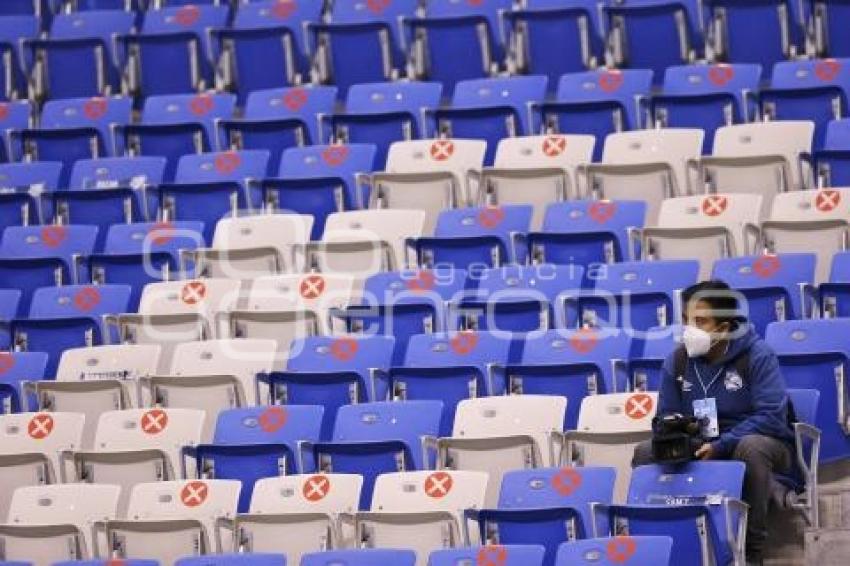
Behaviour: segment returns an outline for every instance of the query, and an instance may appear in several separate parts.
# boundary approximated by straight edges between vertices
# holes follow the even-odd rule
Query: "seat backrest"
[[[56,380],[73,382],[95,380],[109,380],[134,381],[142,377],[147,377],[156,374],[160,353],[160,346],[153,344],[127,345],[121,344],[67,349],[62,354],[56,374]]]
[[[744,245],[743,228],[746,224],[759,225],[762,196],[753,194],[713,194],[704,196],[698,195],[665,199],[662,203],[658,219],[658,228],[683,228],[726,227],[734,238],[738,255],[747,251]]]
[[[66,14],[60,13],[55,15],[51,24],[50,37],[54,39],[83,38],[97,37],[103,41],[107,48],[111,47],[111,38],[113,34],[122,34],[129,33],[135,25],[135,14],[129,11],[111,10],[93,10],[91,11],[78,11]]]
[[[458,404],[453,429],[453,437],[462,438],[487,438],[518,435],[529,435],[535,439],[543,455],[548,445],[547,436],[551,431],[562,430],[567,401],[566,397],[535,395],[512,395],[485,398],[465,399]]]
[[[637,106],[634,98],[639,95],[647,95],[651,89],[653,73],[651,70],[633,70],[602,69],[591,71],[564,74],[560,79],[555,100],[574,103],[608,101],[615,101],[622,104],[633,126],[637,128]]]
[[[224,554],[216,556],[215,561],[222,566],[285,566],[287,557],[283,554],[269,553],[252,553],[234,554]],[[185,557],[175,561],[174,566],[209,566],[210,562],[210,558],[206,556],[199,556],[195,557]],[[158,563],[148,564],[133,564],[134,560],[126,561],[127,566],[154,566]]]
[[[636,564],[669,564],[672,550],[673,538],[665,536],[619,536],[610,538],[595,538],[565,542],[560,545],[554,566],[615,566],[619,564],[632,562]]]
[[[415,0],[401,0],[393,2],[377,3],[334,3],[331,15],[331,21],[335,23],[352,23],[385,22],[388,26],[396,27],[399,17],[403,16],[410,17],[414,16],[420,4]]]
[[[667,68],[664,75],[663,90],[663,95],[684,95],[726,93],[734,95],[738,100],[743,101],[743,90],[756,91],[760,83],[762,72],[761,66],[756,64],[735,64],[721,63],[713,65],[692,65],[672,66]]]
[[[824,145],[825,149],[830,149],[841,150],[850,148],[850,119],[838,119],[830,121],[827,126]]]
[[[472,207],[443,210],[438,217],[434,235],[440,237],[475,236],[493,235],[502,237],[506,243],[510,235],[515,232],[524,233],[529,232],[534,207],[530,205],[505,205],[501,206]]]
[[[269,159],[269,152],[264,150],[248,150],[234,151],[229,151],[184,155],[179,159],[175,176],[175,183],[207,183],[232,181],[245,182],[249,179],[257,180],[265,177]]]
[[[117,514],[120,489],[118,485],[96,484],[58,484],[20,487],[13,492],[7,523],[48,525],[55,524],[72,524],[78,526],[88,542],[89,552],[92,552],[91,531],[93,524],[98,521],[115,518]]]
[[[820,391],[816,389],[798,389],[788,389],[788,395],[794,409],[794,413],[798,421],[806,424],[814,425],[815,423],[820,397]]]
[[[398,112],[408,112],[418,119],[420,113],[423,108],[435,108],[439,105],[443,87],[442,83],[434,82],[383,82],[379,83],[356,84],[350,87],[346,96],[345,111],[352,114]]]
[[[491,33],[496,33],[499,28],[499,12],[510,10],[512,6],[509,0],[499,0],[492,2],[476,4],[464,3],[460,3],[449,0],[433,0],[426,5],[426,16],[433,17],[442,17],[481,16],[487,18]]]
[[[745,463],[737,461],[696,461],[675,469],[656,465],[639,466],[633,470],[627,500],[629,504],[663,504],[670,505],[693,504],[704,504],[706,496],[720,496],[740,499],[742,491]]]
[[[723,280],[735,289],[744,289],[766,287],[784,287],[794,302],[799,292],[799,284],[804,283],[813,284],[817,259],[816,254],[808,254],[788,253],[790,254],[767,255],[721,259],[716,261],[713,270],[713,278]]]
[[[652,419],[655,415],[658,396],[656,392],[636,392],[634,393],[612,393],[586,396],[582,399],[578,420],[577,430],[582,432],[605,433],[623,433],[652,431]]]
[[[158,252],[167,252],[175,258],[175,266],[179,249],[192,249],[204,246],[203,233],[204,226],[202,222],[194,221],[174,221],[172,222],[158,222],[127,224],[115,224],[110,227],[104,246],[104,252],[108,254],[140,254]]]
[[[354,299],[358,291],[353,276],[334,273],[325,273],[321,274],[293,274],[261,277],[254,279],[249,295],[247,309],[252,310],[281,310],[304,309],[320,311],[335,307],[344,307]]]
[[[241,484],[239,480],[225,480],[210,479],[206,480],[178,480],[135,484],[131,490],[127,513],[128,520],[141,520],[195,519],[203,523],[208,533],[215,533],[215,523],[218,518],[231,518],[235,516]]]
[[[340,144],[338,145],[317,145],[301,147],[294,147],[286,149],[282,155],[279,174],[283,178],[343,177],[350,185],[355,173],[367,173],[372,171],[376,152],[375,146],[371,144]]]
[[[85,416],[79,413],[51,412],[53,413],[17,413],[0,415],[0,453],[9,454],[43,453],[51,462],[57,478],[60,470],[59,454],[65,450],[80,450],[82,446]]]
[[[196,33],[199,37],[203,37],[207,28],[221,28],[226,26],[229,11],[227,6],[207,5],[191,5],[160,8],[146,11],[142,28],[143,33],[166,33],[191,32]]]
[[[107,314],[118,314],[126,312],[129,307],[131,288],[126,285],[71,285],[60,287],[43,287],[34,291],[29,314],[30,318],[96,317]]]
[[[395,142],[390,145],[386,166],[386,173],[412,173],[449,172],[453,174],[458,185],[462,187],[466,185],[467,172],[471,170],[480,170],[483,164],[486,148],[486,142],[479,140],[451,139],[440,139],[436,140],[411,140]]]
[[[405,355],[405,366],[413,368],[420,367],[476,366],[485,371],[489,364],[507,364],[511,343],[508,338],[493,333],[465,331],[463,332],[413,335],[408,343]]]
[[[642,227],[645,222],[647,207],[645,202],[637,200],[597,201],[578,200],[551,204],[547,206],[542,228],[543,232],[557,232],[567,230],[595,232],[601,230],[624,230],[628,227]]]
[[[401,513],[423,513],[443,511],[452,513],[462,522],[464,509],[484,509],[488,476],[486,472],[472,471],[410,471],[406,472],[380,474],[376,480],[370,508],[372,512]]]
[[[24,380],[38,380],[46,377],[45,372],[48,360],[48,355],[43,352],[0,352],[0,381],[6,385],[12,385]],[[15,310],[17,306],[16,302],[11,306],[11,315],[7,318],[13,318]]]
[[[554,134],[505,138],[500,141],[495,156],[495,167],[513,169],[562,168],[572,173],[578,165],[591,162],[594,148],[596,142],[595,136],[583,135],[570,135]]]
[[[485,546],[435,550],[430,554],[428,566],[457,566],[479,564],[497,564],[503,566],[542,566],[544,558],[545,549],[542,545],[491,545]]]
[[[181,94],[150,96],[145,99],[142,115],[143,124],[203,123],[212,138],[214,120],[230,118],[233,114],[236,103],[236,97],[231,94]]]
[[[293,118],[302,120],[307,126],[311,141],[319,144],[318,125],[316,118],[316,114],[329,114],[334,110],[337,98],[337,88],[333,86],[319,86],[303,87],[294,87],[254,91],[249,94],[245,105],[244,118],[248,120],[261,120],[266,119]]]
[[[241,286],[241,282],[237,280],[225,279],[205,279],[201,280],[174,281],[150,283],[144,287],[139,308],[139,314],[165,314],[200,313],[212,317],[215,313],[231,310],[236,306]]]
[[[255,484],[249,512],[263,514],[306,513],[326,513],[330,514],[355,513],[358,509],[363,479],[359,474],[338,474],[293,475],[259,479]]]
[[[822,352],[842,352],[850,357],[850,346],[846,341],[847,332],[850,332],[850,319],[823,319],[819,320],[792,320],[781,322],[775,322],[768,325],[765,335],[766,342],[772,346],[778,354],[812,354]]]
[[[422,210],[381,209],[379,210],[362,210],[332,213],[327,218],[322,240],[326,242],[364,241],[385,242],[393,249],[395,265],[399,269],[406,267],[405,260],[406,239],[419,237],[424,235],[426,213]],[[371,272],[372,268],[366,268],[366,272]]]
[[[0,164],[0,188],[5,189],[40,189],[46,191],[51,191],[59,188],[59,181],[63,166],[61,162],[35,162],[31,163],[10,163]]]
[[[416,553],[411,550],[377,549],[360,549],[358,550],[341,550],[310,553],[302,555],[301,566],[335,566],[341,564],[348,566],[371,566],[377,564],[391,564],[395,566],[414,566],[416,562]]]
[[[602,159],[602,163],[623,164],[665,163],[671,167],[675,175],[678,190],[673,194],[686,195],[688,191],[687,161],[700,157],[705,133],[698,129],[674,128],[666,128],[625,132],[610,133],[605,139]]]
[[[300,440],[317,441],[324,411],[322,406],[303,405],[267,406],[265,407],[248,407],[224,410],[219,412],[216,422],[214,437],[214,443],[228,445],[281,443],[295,447]]]
[[[212,244],[213,248],[219,250],[238,250],[262,248],[276,248],[281,260],[281,269],[289,271],[300,271],[302,267],[294,253],[294,246],[309,242],[314,220],[313,215],[290,214],[264,214],[247,216],[225,217],[217,222]],[[233,265],[234,276],[241,275],[237,265]]]
[[[290,353],[286,368],[291,371],[312,371],[316,372],[355,371],[368,380],[370,367],[388,369],[391,364],[395,341],[392,336],[371,335],[353,336],[313,336],[294,340],[290,347]]]
[[[283,2],[275,0],[260,0],[240,5],[235,15],[233,22],[234,29],[255,29],[285,27],[289,29],[293,35],[295,44],[300,51],[304,43],[303,38],[302,22],[309,21],[320,21],[324,5],[322,0],[315,0]]]
[[[595,290],[615,294],[666,293],[671,294],[675,291],[689,287],[697,282],[699,270],[699,262],[688,260],[661,260],[657,261],[641,261],[616,263],[606,266],[606,276],[595,281]]]
[[[108,146],[111,142],[110,124],[129,124],[132,118],[132,100],[128,97],[115,96],[109,97],[79,98],[47,101],[42,110],[40,128],[95,127],[102,133],[104,143]]]
[[[494,107],[510,107],[514,109],[525,132],[530,132],[530,125],[528,121],[528,103],[541,101],[546,97],[548,77],[541,75],[528,75],[508,78],[494,78],[470,79],[457,82],[452,97],[452,106],[459,108]]]
[[[179,469],[182,447],[198,444],[201,440],[206,412],[193,409],[167,408],[155,408],[153,409],[127,409],[119,411],[110,411],[102,413],[98,421],[95,436],[94,449],[101,451],[119,451],[153,449],[160,449],[168,454],[175,469]]]
[[[831,220],[848,220],[850,216],[850,189],[818,189],[820,190],[792,191],[778,194],[774,197],[769,219],[773,221],[808,221]]]
[[[75,162],[72,172],[69,189],[98,188],[109,188],[121,186],[138,187],[148,185],[156,185],[161,183],[166,165],[167,159],[163,157],[151,156],[139,156],[135,157],[113,157],[79,160]]]
[[[801,89],[825,87],[835,85],[846,93],[850,92],[850,71],[847,67],[847,59],[819,59],[817,60],[783,61],[777,63],[773,66],[771,78],[771,87],[778,89]]]
[[[460,269],[440,267],[433,269],[415,269],[380,273],[370,276],[366,281],[364,287],[364,301],[369,302],[385,303],[391,301],[420,301],[424,299],[442,300],[446,301],[450,300],[466,286],[467,271]]]
[[[540,264],[532,266],[517,266],[513,265],[483,270],[474,274],[469,284],[474,287],[477,300],[486,300],[488,296],[493,300],[515,298],[544,299],[553,303],[561,293],[581,288],[585,272],[583,266],[571,265]]]
[[[95,226],[73,225],[46,225],[44,226],[10,226],[5,229],[0,240],[0,256],[12,258],[43,257],[59,257],[65,260],[66,264],[71,265],[73,255],[88,256],[94,251],[98,228]]]
[[[850,282],[850,252],[841,252],[834,255],[831,263],[831,267],[829,281],[834,283],[843,282]]]

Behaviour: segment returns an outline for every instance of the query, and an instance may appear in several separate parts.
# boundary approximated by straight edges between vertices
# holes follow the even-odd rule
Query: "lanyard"
[[[722,366],[715,375],[710,382],[707,387],[705,385],[695,361],[694,363],[694,367],[697,377],[702,388],[704,392],[704,399],[708,398],[708,392],[720,376],[724,370],[726,366]]]

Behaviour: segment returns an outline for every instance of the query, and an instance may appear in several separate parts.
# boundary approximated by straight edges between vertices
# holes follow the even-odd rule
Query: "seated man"
[[[786,473],[791,470],[794,438],[789,415],[788,396],[775,353],[761,339],[740,314],[737,296],[723,281],[707,281],[692,286],[683,292],[684,314],[683,345],[669,355],[664,364],[659,395],[657,416],[678,414],[700,418],[701,444],[692,457],[699,459],[737,459],[747,464],[743,496],[749,507],[747,534],[747,564],[760,564],[767,534],[766,521],[771,498],[783,503],[787,491],[774,478],[774,473]],[[651,440],[636,447],[632,466],[652,463],[654,459]]]

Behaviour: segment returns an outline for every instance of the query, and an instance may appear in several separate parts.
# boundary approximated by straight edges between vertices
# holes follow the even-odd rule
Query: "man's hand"
[[[705,443],[695,452],[695,458],[702,460],[709,460],[714,459],[715,455],[712,445],[709,443]]]

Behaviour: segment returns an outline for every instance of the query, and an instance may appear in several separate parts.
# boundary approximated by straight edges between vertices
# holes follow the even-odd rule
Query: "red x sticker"
[[[207,289],[205,284],[200,281],[191,281],[184,285],[181,290],[181,301],[188,305],[194,305],[203,301],[206,295]]]
[[[492,207],[488,206],[480,210],[478,214],[478,223],[483,227],[491,229],[497,227],[505,219],[505,210],[499,207]]]
[[[309,96],[307,90],[301,87],[296,87],[288,90],[282,97],[284,106],[286,106],[289,110],[296,111],[302,108],[308,101]]]
[[[337,360],[345,362],[349,361],[355,357],[359,349],[359,344],[355,339],[349,338],[340,338],[332,341],[330,348],[331,355]]]
[[[8,103],[0,103],[0,121],[4,120],[8,118],[10,112]]]
[[[477,333],[470,331],[464,331],[456,334],[450,341],[450,347],[457,355],[467,355],[474,351],[479,341],[479,337]]]
[[[708,77],[710,82],[717,86],[724,86],[734,78],[734,68],[726,64],[718,64],[709,68],[708,73]]]
[[[437,140],[432,143],[430,149],[430,155],[433,160],[438,161],[445,161],[451,158],[454,152],[455,147],[453,142],[449,140]]]
[[[65,240],[67,236],[67,230],[65,226],[52,225],[42,227],[40,236],[44,245],[50,248],[55,248],[61,245]]]
[[[435,287],[436,279],[435,275],[430,271],[423,271],[418,272],[413,278],[407,280],[406,285],[409,290],[415,292],[424,292],[432,290]]]
[[[603,224],[608,222],[614,215],[616,211],[616,204],[611,201],[595,201],[590,206],[588,212],[591,219],[598,223]]]
[[[754,274],[761,278],[770,278],[776,274],[781,268],[781,262],[778,256],[769,254],[758,257],[753,263],[752,268]]]
[[[543,140],[542,149],[545,156],[552,157],[556,157],[562,154],[566,150],[567,144],[567,140],[565,136],[548,136]]]
[[[295,1],[291,0],[278,0],[271,9],[272,14],[276,19],[285,20],[291,17],[297,11],[297,5]]]
[[[598,80],[599,87],[606,92],[613,92],[619,90],[623,84],[624,80],[622,72],[618,70],[609,70],[600,74]]]
[[[272,433],[276,432],[284,426],[287,420],[287,415],[285,409],[279,406],[272,406],[263,411],[258,419],[260,427],[265,433]]]
[[[728,200],[726,197],[718,195],[711,195],[704,198],[702,205],[702,210],[705,215],[713,217],[718,216],[724,213],[728,206]]]
[[[380,14],[391,4],[391,0],[367,0],[367,6],[370,12],[377,14]]]
[[[108,103],[106,99],[102,97],[93,97],[86,101],[83,106],[83,112],[86,117],[91,120],[97,120],[101,118],[106,114],[108,107]]]
[[[476,566],[503,566],[507,563],[508,549],[501,545],[489,545],[481,547],[476,556]]]
[[[241,156],[235,151],[228,151],[217,154],[214,160],[214,167],[220,174],[225,175],[231,174],[239,168],[242,162]]]
[[[174,21],[182,26],[190,26],[196,23],[200,17],[201,13],[199,7],[192,5],[188,5],[179,9],[174,16]]]
[[[166,429],[168,424],[168,416],[166,412],[161,409],[153,409],[144,413],[141,418],[141,428],[144,433],[152,435],[158,434]]]
[[[0,374],[4,374],[11,370],[15,364],[15,358],[13,354],[9,352],[0,352]]]
[[[350,151],[347,146],[339,145],[334,145],[328,147],[322,151],[322,159],[329,165],[333,167],[339,166],[347,160]]]
[[[834,59],[826,59],[817,62],[815,65],[815,74],[822,82],[830,82],[836,79],[841,70],[841,63]]]
[[[54,428],[55,423],[53,417],[47,414],[37,414],[31,418],[28,424],[27,430],[30,437],[37,440],[40,440],[50,436]]]
[[[652,413],[653,407],[653,400],[650,395],[643,393],[638,393],[631,396],[626,400],[625,407],[625,413],[630,419],[639,420],[647,417]]]
[[[101,293],[96,287],[88,286],[81,289],[74,295],[73,301],[77,310],[81,312],[89,312],[100,304],[101,300]]]
[[[587,327],[576,330],[569,339],[569,344],[574,351],[584,354],[588,353],[596,347],[598,342],[598,334],[596,330],[592,328]]]
[[[151,240],[154,245],[164,245],[173,239],[174,235],[174,228],[171,222],[167,221],[161,221],[154,224],[149,233]]]
[[[631,536],[617,536],[607,543],[606,550],[607,557],[610,561],[618,564],[623,563],[630,559],[636,551],[636,542]]]
[[[316,502],[325,498],[328,494],[331,488],[331,481],[327,476],[319,475],[315,475],[306,479],[302,488],[302,492],[305,498],[306,499],[311,502]]]
[[[205,94],[201,94],[192,98],[189,104],[189,108],[192,113],[197,116],[202,116],[207,114],[213,110],[214,106],[214,101],[211,95]]]
[[[325,282],[322,276],[312,275],[307,277],[301,281],[300,288],[300,294],[305,299],[311,300],[317,298],[323,294],[325,287]]]
[[[826,189],[824,190],[818,191],[815,201],[816,208],[821,212],[830,212],[836,208],[840,204],[841,198],[841,193],[837,190]]]
[[[556,474],[552,476],[551,483],[553,489],[559,494],[563,496],[569,496],[579,489],[583,480],[581,474],[572,468],[561,468]]]
[[[453,485],[453,477],[447,472],[440,471],[430,474],[426,479],[424,485],[425,494],[434,499],[441,499],[451,492]]]
[[[206,483],[201,481],[191,481],[184,485],[180,495],[182,503],[188,507],[197,507],[205,502],[209,494],[209,489]]]

